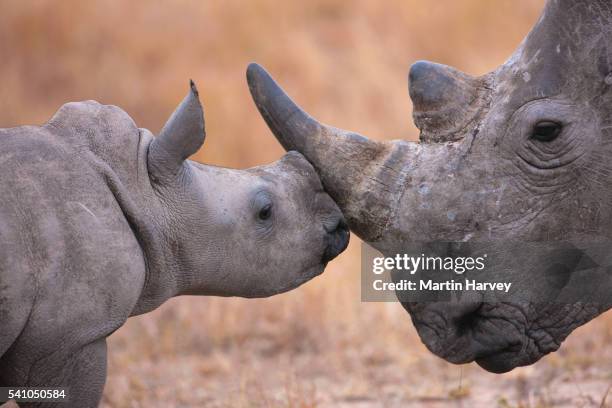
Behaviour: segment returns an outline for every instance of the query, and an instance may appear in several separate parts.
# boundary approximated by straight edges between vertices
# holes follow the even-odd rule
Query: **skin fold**
[[[323,272],[325,264],[345,249],[350,234],[339,209],[323,189],[315,170],[298,152],[289,153],[276,163],[243,170],[207,166],[186,159],[200,148],[205,140],[203,112],[194,83],[187,95],[157,137],[137,126],[123,110],[91,101],[65,104],[46,125],[0,129],[0,191],[0,386],[68,387],[71,400],[67,403],[43,403],[39,406],[97,407],[106,378],[106,337],[123,325],[128,317],[152,311],[172,296],[197,295],[264,297],[290,290]]]
[[[253,99],[272,131],[286,149],[300,151],[318,171],[325,188],[338,203],[354,232],[384,253],[392,254],[401,242],[422,241],[507,242],[547,242],[590,239],[610,240],[612,231],[612,5],[606,0],[549,0],[537,24],[509,60],[493,72],[476,78],[447,66],[424,61],[414,63],[409,74],[410,95],[414,106],[414,120],[420,131],[420,143],[402,141],[376,142],[360,135],[319,123],[293,103],[262,67],[252,63],[246,72]],[[463,302],[403,303],[423,341],[432,352],[452,363],[476,362],[491,372],[506,372],[518,366],[531,364],[557,348],[574,329],[612,307],[610,270],[603,269],[596,279],[572,277],[582,282],[572,294],[547,293],[554,289],[541,285],[541,274],[527,274],[518,263],[511,272],[529,299],[536,299],[539,292],[549,294],[547,302]],[[595,293],[599,301],[591,302]]]

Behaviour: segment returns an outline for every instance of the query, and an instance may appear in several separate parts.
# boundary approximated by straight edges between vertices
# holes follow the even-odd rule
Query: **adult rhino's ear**
[[[199,98],[198,91],[194,82],[190,80],[190,90],[188,94],[172,114],[158,135],[150,145],[148,158],[149,164],[149,171],[158,178],[162,178],[178,174],[185,160],[196,152],[203,145],[205,138],[205,127],[203,110]]]

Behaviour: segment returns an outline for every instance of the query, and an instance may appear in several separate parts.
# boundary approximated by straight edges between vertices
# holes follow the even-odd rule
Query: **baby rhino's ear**
[[[203,145],[205,137],[205,128],[203,110],[199,98],[198,91],[193,81],[190,81],[190,91],[170,117],[159,134],[152,142],[149,149],[149,170],[159,177],[176,175],[186,159],[193,154]]]

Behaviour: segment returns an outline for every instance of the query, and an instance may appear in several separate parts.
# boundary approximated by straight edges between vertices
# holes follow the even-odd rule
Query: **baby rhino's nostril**
[[[338,218],[328,223],[324,223],[324,227],[327,233],[327,245],[322,259],[325,264],[345,250],[348,245],[350,235],[348,226],[343,217],[338,217]]]
[[[337,228],[336,226],[336,231],[340,231],[346,233],[348,233],[349,229],[348,225],[344,218],[341,218],[338,223]]]
[[[340,229],[347,230],[348,230],[348,226],[346,222],[343,217],[333,217],[335,218],[328,219],[324,221],[323,225],[326,232],[330,233],[334,233]]]

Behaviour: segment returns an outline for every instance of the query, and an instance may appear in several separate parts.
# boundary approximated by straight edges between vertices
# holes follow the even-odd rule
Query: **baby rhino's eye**
[[[268,204],[261,208],[258,214],[259,219],[262,220],[266,220],[270,218],[272,213],[272,205],[270,204]]]
[[[542,142],[550,142],[556,139],[560,134],[562,129],[562,125],[558,123],[550,121],[541,121],[536,124],[533,129],[530,138]]]

